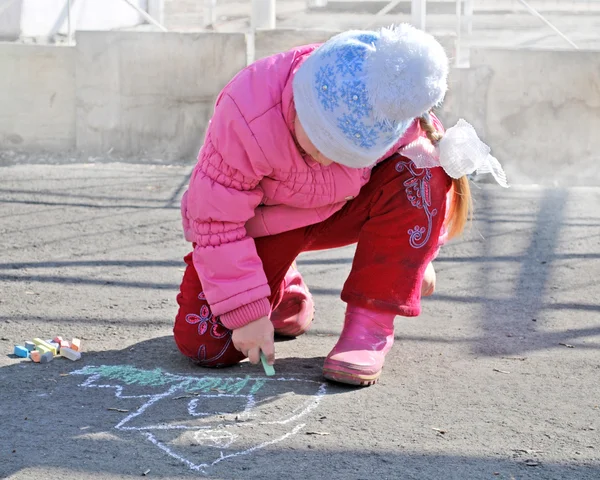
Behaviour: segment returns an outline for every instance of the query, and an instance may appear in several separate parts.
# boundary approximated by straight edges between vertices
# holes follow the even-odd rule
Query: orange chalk
[[[71,344],[70,348],[73,350],[77,351],[81,351],[81,344],[80,339],[76,338],[74,338],[71,340]]]
[[[30,357],[33,362],[39,363],[41,355],[39,351],[35,350],[34,350],[30,352]]]

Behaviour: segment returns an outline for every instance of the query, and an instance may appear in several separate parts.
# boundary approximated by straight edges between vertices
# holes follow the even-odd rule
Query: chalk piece
[[[71,348],[71,346],[70,342],[66,340],[62,340],[60,343],[60,348]]]
[[[48,363],[52,361],[53,359],[53,355],[51,351],[50,351],[41,355],[40,359],[40,363]]]
[[[30,352],[30,357],[32,361],[36,363],[40,363],[40,361],[41,355],[39,351],[35,350],[34,350]]]
[[[34,344],[36,344],[36,346],[41,346],[45,347],[51,351],[52,351],[53,355],[56,355],[56,348],[55,348],[48,343],[44,341],[39,338],[34,338],[33,341]]]
[[[57,353],[58,354],[60,350],[60,344],[59,344],[55,342],[48,342],[51,347],[55,348],[55,349]]]
[[[73,338],[71,341],[71,349],[77,351],[81,351],[81,343],[80,339],[76,338]]]
[[[34,343],[30,341],[26,341],[24,345],[27,350],[31,352],[31,351],[35,350],[35,345]]]
[[[35,350],[42,354],[49,352],[51,352],[50,348],[47,347],[43,345],[36,345]]]
[[[266,376],[271,376],[275,375],[275,368],[267,363],[267,359],[263,352],[261,350],[260,357]]]
[[[60,336],[56,336],[52,341],[55,343],[58,343],[60,345],[63,340],[64,339]]]
[[[14,354],[17,356],[21,358],[26,358],[29,356],[29,352],[25,347],[16,345],[14,348]]]
[[[81,353],[70,348],[61,348],[60,356],[62,356],[69,359],[69,360],[76,361],[80,359],[81,357]]]

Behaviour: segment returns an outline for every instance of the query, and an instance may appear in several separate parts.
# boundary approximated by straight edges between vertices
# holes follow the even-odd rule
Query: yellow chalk
[[[40,346],[44,347],[49,351],[51,351],[55,356],[57,353],[56,348],[51,345],[43,340],[39,338],[35,338],[34,337],[33,342],[37,347],[41,347]]]
[[[35,350],[41,354],[48,353],[46,352],[51,352],[50,348],[47,347],[43,345],[36,345]]]

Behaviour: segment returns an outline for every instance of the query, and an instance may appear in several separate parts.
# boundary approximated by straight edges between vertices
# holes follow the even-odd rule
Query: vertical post
[[[67,35],[68,45],[73,45],[72,20],[71,17],[71,6],[72,8],[71,0],[67,0]]]
[[[216,5],[216,0],[203,0],[203,28],[207,28],[215,25],[216,18],[216,13],[215,9]]]
[[[460,63],[460,58],[462,51],[462,20],[461,16],[462,12],[462,0],[456,0],[456,48],[455,63],[455,67],[459,67]]]
[[[275,0],[252,0],[252,13],[251,26],[253,30],[260,29],[275,29],[276,23],[276,17]]]
[[[414,26],[425,31],[426,27],[426,0],[411,0],[411,12],[412,22]]]
[[[148,14],[156,20],[159,24],[164,24],[164,0],[148,0],[147,9],[148,7]]]
[[[473,0],[465,0],[465,12],[464,10],[465,19],[467,23],[467,34],[470,35],[472,34],[473,20],[474,7],[473,6]]]

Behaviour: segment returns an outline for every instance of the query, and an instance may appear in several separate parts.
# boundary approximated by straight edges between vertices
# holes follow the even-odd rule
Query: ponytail
[[[469,218],[472,216],[472,200],[468,178],[464,176],[457,179],[452,178],[452,193],[451,202],[445,220],[445,225],[450,239],[460,235],[463,231]],[[433,124],[429,115],[429,113],[419,118],[420,127],[426,134],[429,140],[435,145],[443,138],[443,133],[437,130]]]

